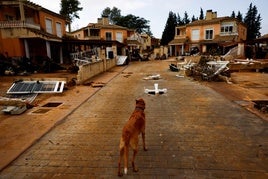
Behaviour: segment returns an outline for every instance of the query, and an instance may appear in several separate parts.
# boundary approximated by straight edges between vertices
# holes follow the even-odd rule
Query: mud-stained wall
[[[116,66],[116,58],[112,59],[107,59],[99,61],[84,65],[80,66],[79,65],[79,70],[77,76],[77,82],[78,84],[82,84],[89,79],[112,68]]]

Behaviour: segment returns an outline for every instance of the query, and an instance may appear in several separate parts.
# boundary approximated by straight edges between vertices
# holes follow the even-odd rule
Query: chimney
[[[206,18],[204,19],[209,20],[216,18],[217,18],[217,12],[216,11],[214,12],[211,10],[207,10],[206,14]]]
[[[108,16],[103,16],[102,18],[98,18],[98,24],[107,25],[109,24],[109,21]]]

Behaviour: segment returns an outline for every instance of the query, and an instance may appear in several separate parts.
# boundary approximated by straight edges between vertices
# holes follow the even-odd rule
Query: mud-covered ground
[[[255,110],[251,102],[255,100],[268,100],[268,73],[250,72],[235,72],[231,74],[231,79],[230,77],[231,84],[224,82],[214,82],[196,81],[213,89],[227,98],[232,101],[240,103],[248,108],[253,111],[257,112],[261,116],[268,119],[268,114],[261,112]],[[33,74],[26,76],[0,76],[0,96],[6,96],[6,93],[14,81],[22,79],[40,79],[53,78],[57,79],[58,78],[62,78],[66,79],[66,83],[70,81],[74,78],[76,78],[76,73],[70,73],[67,71],[60,71],[56,73],[43,73]],[[38,103],[54,94],[39,94],[35,100],[34,103],[38,105]],[[72,88],[67,88],[67,90],[72,90]]]

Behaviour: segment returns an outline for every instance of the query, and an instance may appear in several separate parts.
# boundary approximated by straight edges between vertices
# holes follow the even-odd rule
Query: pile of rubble
[[[2,54],[0,54],[0,75],[16,75],[23,76],[38,72],[43,72],[48,73],[53,72],[64,69],[63,67],[62,67],[53,60],[47,57],[37,57],[34,59],[30,59],[25,57],[11,58],[6,56]]]
[[[249,71],[260,72],[258,71],[264,72],[268,70],[268,61],[266,60],[239,59],[226,60],[222,57],[214,56],[198,56],[198,58],[190,57],[185,58],[181,60],[177,60],[177,64],[170,64],[169,66],[170,70],[174,72],[179,72],[176,76],[181,77],[188,76],[193,78],[199,81],[225,81],[228,83],[230,83],[229,79],[232,72],[239,71]]]
[[[228,67],[229,61],[218,60],[211,56],[201,56],[201,57],[198,63],[191,65],[191,63],[187,69],[186,68],[185,74],[192,77],[196,80],[215,81],[220,81],[228,79],[230,76],[230,72]]]

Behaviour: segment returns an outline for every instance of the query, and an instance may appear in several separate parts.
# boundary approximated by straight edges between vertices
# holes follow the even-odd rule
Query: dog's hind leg
[[[121,148],[120,146],[120,154],[118,162],[118,176],[121,176],[119,177],[123,176],[123,173],[121,171],[121,163],[124,153],[124,148]]]
[[[123,173],[121,171],[121,164],[122,160],[124,157],[124,151],[125,141],[124,143],[123,138],[120,139],[119,150],[120,154],[118,162],[118,176],[121,176],[119,177],[123,176]]]
[[[128,157],[129,153],[128,155],[129,151],[129,146],[126,146],[125,144],[124,149],[124,173],[127,174],[128,164]]]

